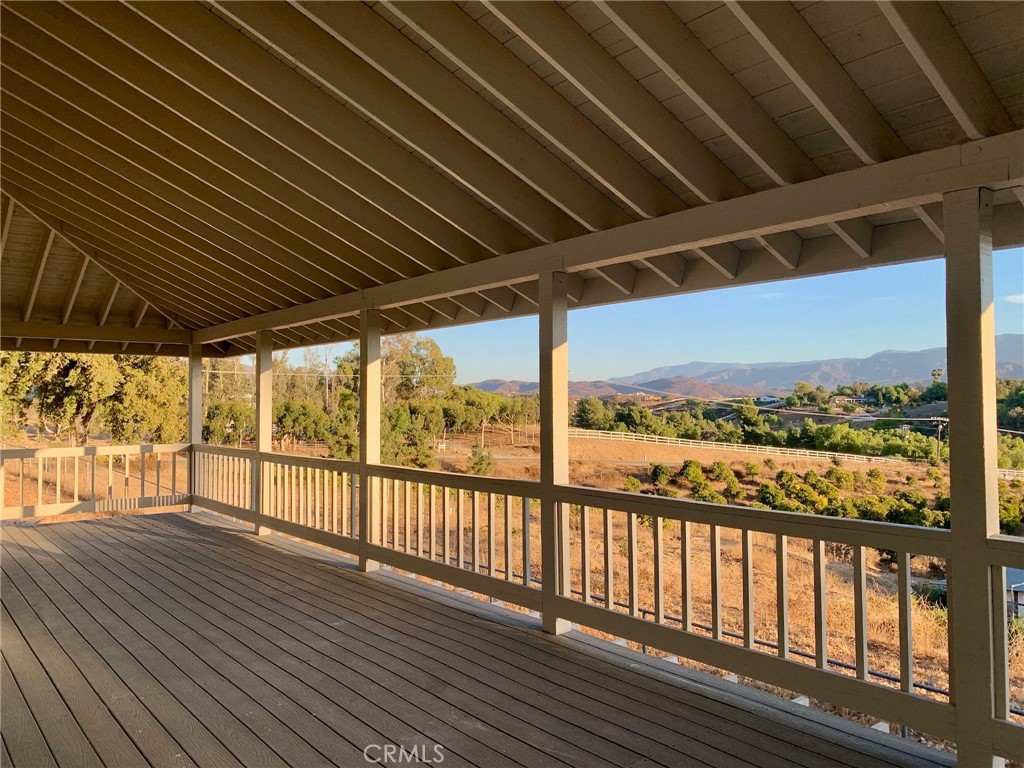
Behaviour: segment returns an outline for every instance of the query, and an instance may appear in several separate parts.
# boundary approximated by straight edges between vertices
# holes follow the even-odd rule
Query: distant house
[[[1008,613],[1012,616],[1019,617],[1024,616],[1024,569],[1010,568],[1006,568],[1006,590],[1007,607]]]

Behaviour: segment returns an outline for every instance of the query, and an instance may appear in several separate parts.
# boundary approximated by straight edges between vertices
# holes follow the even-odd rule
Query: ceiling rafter
[[[929,1],[913,2],[895,2],[880,0],[879,7],[966,134],[973,140],[1014,130],[1014,124],[989,82],[967,49],[938,2]]]
[[[97,320],[97,325],[101,327],[105,325],[118,293],[121,283],[117,278],[113,278],[103,301]],[[95,340],[88,341],[88,349],[92,350],[95,344]]]
[[[606,280],[606,281],[627,296],[631,295],[636,283],[638,272],[637,268],[627,263],[604,265],[597,273]]]
[[[192,332],[184,330],[175,330],[146,326],[96,326],[37,321],[10,321],[4,323],[3,333],[6,336],[55,341],[65,340],[101,342],[106,341],[119,342],[123,344],[140,343],[189,344]]]
[[[69,222],[69,217],[74,218],[74,213],[18,184],[11,177],[17,175],[8,167],[3,184],[19,201],[45,222],[52,221],[51,228],[59,229],[62,236],[77,249],[89,253],[98,261],[102,260],[107,271],[116,276],[135,293],[146,292],[161,299],[158,303],[181,314],[197,327],[215,322],[223,322],[231,316],[214,303],[208,303],[191,290],[184,295],[180,283],[164,282],[161,278],[147,277],[144,289],[137,288],[134,281],[138,279],[139,270],[133,268],[140,260],[138,254],[146,251],[133,251],[130,243],[119,244],[120,239],[89,222],[83,222],[84,228]],[[26,178],[25,182],[31,184],[31,180]],[[97,252],[104,255],[97,258]]]
[[[270,200],[270,206],[293,211],[263,223],[267,229],[278,227],[277,238],[306,266],[323,273],[329,282],[355,268],[376,284],[393,278],[394,272],[376,259],[374,251],[362,251],[368,258],[351,264],[338,257],[353,246],[339,234],[352,232],[354,223],[332,206],[359,205],[359,219],[371,221],[376,231],[386,231],[393,240],[407,230],[402,222],[391,218],[374,222],[383,212],[354,196],[336,176],[328,174],[343,155],[323,155],[319,166],[298,153],[314,138],[284,114],[260,107],[262,100],[198,57],[182,57],[179,44],[152,25],[144,24],[126,7],[113,4],[100,9],[61,6],[17,11],[29,21],[74,51],[74,56],[84,60],[74,73],[79,80],[88,76],[139,121],[177,141],[186,156],[204,161],[214,160]],[[432,253],[442,260],[445,254],[417,237],[408,249],[424,259]],[[273,121],[296,134],[289,142],[266,131],[264,124]],[[201,120],[195,117],[197,101],[206,105]],[[295,212],[315,227],[295,222]],[[372,234],[376,246],[384,241]],[[112,37],[124,47],[109,44]],[[109,74],[117,72],[118,78],[111,81]],[[99,66],[108,76],[95,73]],[[290,222],[286,229],[277,220]]]
[[[706,202],[723,200],[747,194],[749,190],[722,161],[686,128],[563,10],[555,3],[527,3],[484,0],[487,7],[650,153],[668,170]]]
[[[158,273],[165,277],[156,279],[172,292],[180,289],[180,272],[176,271],[172,259],[173,251],[132,236],[133,232],[124,228],[113,216],[117,215],[116,209],[105,214],[87,206],[90,198],[84,194],[72,198],[66,194],[66,189],[58,190],[56,183],[48,183],[52,177],[41,169],[35,168],[23,172],[17,164],[9,161],[5,168],[7,179],[27,190],[32,190],[41,198],[61,207],[62,211],[60,218],[87,230],[103,232],[100,236],[106,243],[115,244],[119,242],[125,251],[133,253],[145,253],[152,259],[145,265],[133,264],[130,259],[124,263],[124,268],[141,276],[146,275],[151,282]],[[192,292],[205,292],[211,301],[211,306],[237,307],[238,313],[252,312],[241,308],[248,306],[254,308],[261,306],[234,293],[220,301],[216,300],[224,291],[226,281],[222,280],[219,284],[212,278],[208,281],[195,273],[191,287]],[[113,250],[100,245],[101,250],[113,256]],[[159,262],[166,262],[167,266],[161,266]]]
[[[647,218],[686,208],[685,204],[656,178],[569,103],[528,66],[453,3],[387,2],[387,7],[444,53],[474,79],[504,101],[519,116],[583,168],[638,216]]]
[[[204,8],[186,9],[176,6],[133,6],[133,9],[240,84],[286,112],[288,120],[300,123],[312,135],[299,147],[307,161],[323,156],[328,144],[343,153],[333,175],[372,205],[461,262],[476,260],[489,254],[521,245],[524,239],[520,233],[371,126],[343,104]],[[262,9],[230,4],[217,10],[284,55],[290,55],[281,44],[275,43],[297,23],[337,44],[290,6],[279,5]],[[269,12],[272,18],[269,38],[246,22],[251,17],[260,18]],[[278,119],[272,124],[275,134],[296,135],[287,120]],[[309,58],[317,50],[315,37],[306,35],[310,48],[290,51]]]
[[[87,209],[101,215],[105,211],[110,221],[121,219],[115,224],[127,240],[150,243],[149,247],[165,253],[170,264],[179,257],[190,263],[197,277],[204,275],[215,292],[227,281],[238,289],[239,296],[252,306],[270,306],[322,297],[324,292],[291,291],[280,295],[276,282],[273,288],[261,288],[262,283],[258,278],[239,269],[213,269],[211,258],[218,251],[202,249],[201,243],[197,243],[190,230],[171,220],[161,227],[151,222],[139,202],[140,195],[135,197],[110,190],[101,181],[83,174],[73,166],[35,152],[29,144],[8,134],[9,121],[0,137],[7,155],[25,164],[26,175],[43,185],[47,179],[60,179],[77,192],[72,203],[76,209]],[[87,166],[88,162],[83,160],[79,168]],[[49,188],[63,193],[50,183]],[[268,300],[267,293],[276,299]],[[100,196],[106,190],[107,198]]]
[[[867,259],[871,257],[874,228],[866,218],[854,218],[852,219],[832,221],[828,223],[829,228],[862,259]]]
[[[5,251],[8,236],[13,218],[15,203],[9,196],[3,196],[3,200],[7,200],[3,211],[2,218],[2,224],[0,224],[0,259]]]
[[[727,278],[732,279],[736,278],[741,252],[733,243],[721,243],[694,248],[695,252],[703,259]]]
[[[670,253],[643,259],[643,263],[672,287],[677,288],[682,286],[685,279],[687,264],[687,259],[682,254]]]
[[[818,168],[752,97],[740,83],[662,1],[641,3],[603,0],[598,3],[607,16],[656,64],[660,67],[701,110],[715,121],[718,126],[778,184],[796,183],[821,176]]]
[[[550,223],[563,214],[515,175],[354,53],[342,46],[319,25],[290,6],[282,4],[245,4],[225,3],[217,7],[266,43],[293,60],[326,88],[357,107],[425,156],[536,238],[543,239],[549,236]],[[418,187],[418,197],[427,205],[436,206],[436,198],[447,190],[446,183],[436,178],[427,178]],[[490,238],[506,249],[523,246],[526,238],[502,221],[501,238]],[[479,209],[470,211],[468,202],[461,206],[457,221],[497,217],[477,203],[471,203]],[[394,151],[399,149],[389,140],[378,137]],[[422,171],[420,177],[437,175],[434,171]],[[362,120],[348,116],[368,129]],[[452,213],[441,212],[449,218],[454,218]],[[322,91],[322,100],[331,101]],[[497,220],[490,228],[499,227]]]
[[[78,260],[70,282],[68,287],[61,314],[61,324],[67,324],[72,313],[85,277],[86,272],[90,264],[90,257],[84,253],[79,253]]]
[[[784,231],[776,233],[757,236],[756,240],[782,264],[790,269],[796,269],[799,264],[803,241],[795,232]]]
[[[49,229],[45,234],[38,250],[36,260],[32,270],[29,290],[24,302],[22,312],[22,321],[27,322],[31,319],[39,289],[49,256],[56,234],[54,230]]]
[[[763,3],[752,0],[727,0],[727,4],[744,26],[832,127],[864,163],[876,163],[907,156],[907,148],[799,13],[789,2]]]
[[[550,242],[581,234],[582,229],[599,230],[630,221],[630,217],[609,199],[522,130],[481,96],[409,40],[378,14],[360,3],[301,3],[298,7],[335,37],[370,63],[559,208],[563,213],[550,222],[543,241]]]

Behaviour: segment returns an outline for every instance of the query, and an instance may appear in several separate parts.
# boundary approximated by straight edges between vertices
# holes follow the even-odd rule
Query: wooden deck
[[[167,514],[26,527],[5,526],[2,531],[2,762],[15,768],[47,766],[363,766],[368,745],[399,745],[443,766],[660,766],[865,767],[951,765],[947,756],[792,705],[771,706],[768,699],[688,672],[685,677],[629,652],[576,635],[553,638],[538,631],[534,620],[388,573],[367,575],[329,560],[322,553],[272,537],[263,539],[197,516]],[[382,759],[385,752],[372,746],[368,757]]]

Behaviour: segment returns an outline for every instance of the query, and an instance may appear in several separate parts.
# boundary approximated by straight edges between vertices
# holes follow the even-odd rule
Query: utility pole
[[[941,436],[943,427],[948,423],[948,420],[940,418],[933,419],[937,423],[936,444],[936,463],[941,464],[941,450],[942,440]]]

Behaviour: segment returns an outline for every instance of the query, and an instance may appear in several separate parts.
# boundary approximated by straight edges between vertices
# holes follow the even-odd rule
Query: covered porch
[[[167,514],[3,528],[3,764],[12,766],[193,765],[360,765],[400,746],[426,763],[462,766],[780,766],[876,768],[953,765],[950,756],[792,704],[574,632],[556,637],[542,633],[537,619],[390,573],[367,574],[327,552],[275,536],[253,538],[250,530],[211,515]]]
[[[4,760],[14,764],[363,764],[363,749],[383,738],[409,750],[425,739],[468,765],[932,765],[947,757],[848,724],[582,641],[574,624],[957,745],[959,765],[975,768],[1024,759],[1024,732],[1009,676],[1005,569],[1024,567],[1024,539],[999,534],[992,249],[1024,246],[1024,142],[1021,5],[1013,3],[483,3],[3,3],[0,349],[179,356],[189,360],[188,435],[181,444],[3,450]],[[578,487],[568,481],[568,313],[572,309],[928,260],[945,259],[952,530],[781,512]],[[381,464],[381,337],[525,315],[539,317],[540,480],[499,480]],[[359,452],[354,462],[272,452],[272,353],[332,341],[359,341]],[[245,354],[255,356],[256,445],[241,449],[203,444],[202,359]],[[950,581],[947,685],[926,685],[916,677],[911,556],[944,561]],[[885,672],[873,661],[865,555],[870,548],[891,552],[898,572]],[[837,659],[830,643],[828,572],[831,547],[850,553],[850,659]],[[514,616],[387,573],[385,565],[530,612]],[[813,631],[792,632],[794,560],[803,564]],[[701,530],[708,616],[694,614],[692,531]],[[174,514],[23,526],[36,517],[158,510]],[[325,565],[325,549],[351,556],[353,566]],[[771,582],[758,582],[754,562],[770,563]],[[770,622],[758,610],[763,594],[773,597]],[[283,535],[324,549],[298,551]]]

